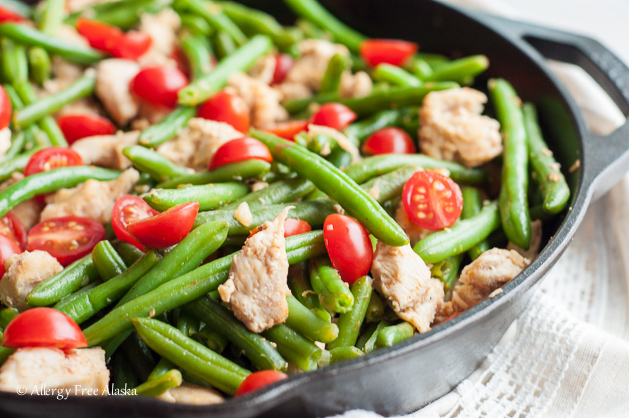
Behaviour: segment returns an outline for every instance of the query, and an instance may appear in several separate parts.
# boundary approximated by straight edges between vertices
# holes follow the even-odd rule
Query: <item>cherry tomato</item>
[[[0,234],[4,235],[14,240],[19,246],[21,251],[24,251],[26,248],[27,240],[27,236],[26,231],[24,227],[18,218],[11,212],[4,216],[4,217],[0,219]]]
[[[137,220],[128,224],[127,229],[132,236],[139,242],[150,248],[165,248],[177,244],[191,231],[200,206],[198,202],[188,202],[173,207],[164,212],[152,217]]]
[[[399,128],[389,127],[377,131],[367,139],[363,145],[363,152],[371,155],[388,154],[412,154],[416,152],[416,149],[412,139],[405,131]]]
[[[202,118],[221,122],[225,122],[244,134],[249,130],[250,120],[248,106],[242,98],[234,94],[224,91],[220,91],[199,107],[198,116]]]
[[[0,280],[5,272],[5,263],[7,259],[11,256],[15,254],[20,254],[22,251],[18,244],[16,240],[11,237],[7,236],[3,234],[0,234]]]
[[[150,103],[157,105],[173,108],[177,102],[177,95],[178,91],[187,85],[188,81],[184,74],[176,68],[170,67],[149,67],[141,70],[130,82],[130,89],[138,96]]]
[[[406,62],[412,55],[416,53],[418,49],[418,44],[401,40],[379,39],[371,39],[362,42],[359,48],[361,56],[369,65],[374,66],[383,63],[400,66]]]
[[[299,133],[307,130],[309,124],[309,120],[291,120],[293,121],[282,122],[278,123],[272,127],[265,130],[265,131],[273,134],[282,138],[289,140],[294,140],[294,136]]]
[[[176,63],[178,69],[189,79],[191,75],[190,69],[189,62],[183,50],[179,47],[175,47],[172,52],[170,56]]]
[[[133,60],[138,58],[148,51],[152,44],[152,40],[150,36],[146,34],[137,32],[124,33],[119,28],[105,23],[87,19],[79,18],[76,24],[77,31],[85,38],[92,47],[111,54],[115,57]]]
[[[287,378],[288,377],[285,373],[273,370],[261,370],[263,371],[258,371],[251,374],[246,377],[235,392],[235,396],[242,396],[246,394],[260,389],[276,382]]]
[[[291,236],[303,234],[311,231],[311,226],[305,221],[297,219],[291,218],[287,218],[284,223],[284,227],[285,231],[284,233],[284,237],[289,237]]]
[[[359,278],[365,276],[369,271],[371,267],[373,256],[373,248],[367,230],[356,220],[348,216],[340,214],[331,214],[325,219],[323,230],[325,244],[333,266],[338,270],[343,280],[351,285]]]
[[[222,145],[213,156],[209,166],[210,171],[225,164],[252,159],[258,159],[269,162],[273,161],[272,155],[266,146],[261,142],[253,138],[247,137],[232,140]]]
[[[27,238],[27,249],[30,251],[38,250],[45,251],[58,260],[61,265],[66,266],[91,252],[96,244],[105,239],[105,229],[100,223],[93,219],[84,217],[70,216],[55,218],[45,220],[34,226],[29,232]]]
[[[20,22],[23,21],[27,20],[27,19],[20,15],[7,8],[0,6],[0,23]]]
[[[406,212],[411,220],[420,227],[430,230],[440,230],[454,224],[461,214],[463,203],[462,194],[458,185],[448,177],[432,171],[425,170],[416,172],[405,184],[402,194],[403,204]]]
[[[12,105],[10,99],[8,95],[2,86],[0,86],[0,130],[2,130],[9,126],[11,118],[12,110]]]
[[[312,116],[311,121],[312,124],[331,127],[337,130],[342,130],[357,118],[357,115],[345,105],[338,103],[328,103],[321,106],[317,112]]]
[[[272,80],[271,84],[279,84],[283,82],[294,63],[293,58],[287,54],[279,53],[274,56],[276,61]]]
[[[70,148],[62,147],[50,147],[36,152],[31,156],[24,170],[24,175],[28,176],[42,172],[64,167],[84,165],[81,156],[75,151]]]
[[[136,60],[146,53],[151,47],[153,40],[149,35],[141,32],[132,32],[125,33],[122,42],[115,46],[110,52],[113,56],[131,60]]]
[[[58,310],[46,307],[39,307],[23,311],[9,323],[4,332],[1,345],[11,348],[34,347],[54,347],[64,350],[87,347],[88,343],[80,328],[75,321],[65,314]]]
[[[69,144],[71,144],[80,139],[93,136],[104,135],[113,135],[117,129],[109,119],[93,114],[66,114],[57,119],[58,124]]]
[[[143,219],[153,217],[160,213],[151,208],[143,199],[138,196],[132,195],[124,195],[116,200],[112,210],[112,226],[115,234],[118,239],[132,244],[141,250],[145,247],[135,240],[127,230],[127,226],[131,223]]]

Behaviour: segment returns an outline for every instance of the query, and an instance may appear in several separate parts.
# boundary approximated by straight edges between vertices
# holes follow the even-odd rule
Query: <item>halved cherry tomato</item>
[[[15,254],[19,254],[23,251],[19,246],[17,241],[11,237],[7,236],[3,234],[0,234],[0,280],[5,272],[5,263],[7,259],[11,256]]]
[[[184,74],[176,68],[170,67],[149,67],[141,70],[130,82],[130,88],[133,93],[150,103],[157,105],[173,108],[177,102],[177,92],[188,84],[188,80]]]
[[[355,113],[345,105],[338,103],[328,103],[321,106],[317,112],[311,117],[311,123],[316,125],[327,126],[338,130],[342,130],[354,121],[357,117],[356,113]]]
[[[303,131],[307,131],[309,123],[309,120],[291,120],[293,121],[281,122],[276,124],[272,127],[265,130],[265,131],[273,134],[285,139],[293,141],[295,135]]]
[[[18,218],[11,212],[4,216],[4,217],[0,219],[0,233],[14,240],[19,246],[21,251],[24,251],[26,248],[27,240],[27,236],[26,231],[24,227]]]
[[[261,370],[263,371],[258,371],[251,374],[246,377],[235,392],[235,396],[242,396],[246,394],[260,389],[276,382],[287,378],[288,377],[285,373],[273,370]]]
[[[222,145],[213,156],[208,169],[212,170],[222,165],[251,159],[258,159],[269,162],[273,161],[272,155],[267,147],[261,142],[253,138],[247,137],[232,140]]]
[[[88,343],[80,328],[75,321],[65,314],[56,309],[45,307],[39,307],[23,311],[9,323],[4,332],[1,345],[11,348],[34,347],[54,347],[64,350],[87,347]]]
[[[389,127],[376,131],[372,136],[367,139],[363,145],[363,152],[371,155],[388,154],[412,154],[416,152],[416,149],[412,139],[405,131],[399,128]]]
[[[115,234],[118,239],[132,244],[142,250],[144,246],[134,239],[128,231],[127,226],[131,223],[143,219],[149,218],[160,214],[151,208],[143,199],[138,196],[132,195],[124,195],[116,200],[112,210],[112,226]]]
[[[305,221],[297,219],[291,218],[287,218],[284,222],[284,238],[288,237],[301,234],[306,233],[311,231],[311,226]],[[250,237],[254,235],[264,229],[262,224],[260,227],[255,228],[250,231],[249,235]]]
[[[0,23],[19,22],[27,20],[26,18],[11,10],[7,8],[0,6]]]
[[[293,58],[287,54],[279,53],[275,55],[275,61],[276,61],[272,80],[271,84],[279,84],[283,82],[294,63]]]
[[[201,106],[198,111],[198,116],[202,118],[221,122],[225,122],[244,134],[249,130],[250,121],[249,110],[246,103],[241,97],[223,90],[216,94],[203,104]]]
[[[370,270],[373,258],[373,248],[367,230],[356,220],[348,216],[340,214],[333,214],[326,217],[323,228],[324,240],[330,259],[334,268],[338,270],[343,280],[351,285],[359,278],[365,276]]]
[[[64,266],[68,265],[91,252],[96,244],[105,239],[105,229],[100,223],[93,219],[84,217],[72,216],[54,218],[45,220],[34,226],[29,232],[27,238],[27,249],[30,251],[38,250],[45,251],[55,258]]]
[[[176,63],[179,70],[189,79],[191,75],[189,63],[187,58],[183,50],[179,47],[174,47],[170,56]]]
[[[383,63],[400,66],[406,62],[412,55],[416,53],[418,49],[418,44],[401,40],[381,39],[371,39],[362,42],[359,48],[361,56],[369,65],[374,66]]]
[[[93,136],[104,135],[113,135],[117,129],[109,119],[93,114],[66,114],[57,119],[58,124],[69,144],[71,144],[80,139]]]
[[[461,215],[463,203],[462,194],[458,185],[448,177],[432,171],[425,170],[416,172],[405,184],[402,194],[402,199],[405,210],[411,220],[420,227],[430,230],[441,230],[454,224]]]
[[[31,156],[24,170],[24,175],[28,176],[42,172],[64,167],[84,165],[81,156],[75,151],[70,148],[62,147],[51,147],[36,152]]]
[[[0,130],[2,130],[9,126],[12,112],[12,105],[10,99],[8,95],[2,86],[0,86]]]
[[[127,229],[132,236],[139,242],[150,248],[165,248],[177,244],[191,231],[200,206],[198,202],[188,202],[173,207],[155,216],[134,221],[127,225]]]
[[[152,44],[152,38],[147,34],[136,32],[125,33],[116,27],[105,23],[83,18],[78,18],[76,25],[76,29],[88,42],[92,47],[111,54],[115,57],[133,60],[138,58],[148,51]]]

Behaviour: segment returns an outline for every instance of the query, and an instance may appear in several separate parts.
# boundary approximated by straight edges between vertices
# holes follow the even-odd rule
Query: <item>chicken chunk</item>
[[[181,21],[178,14],[172,8],[165,8],[158,13],[154,14],[142,14],[139,28],[139,32],[146,34],[152,39],[152,44],[148,51],[140,57],[138,61],[142,67],[157,66],[169,66],[176,67],[176,61],[172,59],[172,55],[178,43],[177,31],[181,28]]]
[[[168,402],[180,404],[197,405],[210,405],[224,402],[224,399],[220,393],[213,389],[208,387],[203,387],[185,382],[180,385],[180,386],[170,389],[155,398]]]
[[[9,127],[3,128],[5,129],[0,130],[0,156],[3,156],[10,147],[11,143],[11,139],[12,133]]]
[[[71,13],[73,12],[80,11],[87,8],[100,4],[105,3],[112,1],[113,0],[67,0],[65,6],[66,10]]]
[[[122,149],[127,146],[135,145],[137,144],[140,132],[136,131],[124,132],[120,131],[113,135],[106,135],[87,137],[72,143],[71,148],[79,154],[85,164],[115,169],[125,169],[131,166],[131,161],[126,158],[122,153]]]
[[[39,222],[40,214],[44,205],[37,199],[34,198],[21,203],[12,209],[11,213],[16,216],[27,231],[31,229],[36,224]],[[0,184],[0,192],[21,180],[24,179],[24,175],[19,172],[14,172],[11,177]]]
[[[300,55],[287,74],[285,79],[285,83],[292,84],[300,84],[306,86],[312,91],[319,91],[322,79],[328,65],[329,60],[335,55],[338,54],[345,56],[349,56],[349,50],[343,45],[335,44],[325,40],[307,39],[299,43],[298,47]]]
[[[267,54],[258,59],[251,69],[247,73],[248,76],[269,85],[272,83],[277,61],[274,54]]]
[[[355,98],[367,96],[371,93],[373,85],[372,79],[366,72],[360,71],[354,74],[349,71],[344,71],[342,75],[339,91],[342,98]]]
[[[410,242],[410,246],[415,246],[415,244],[432,233],[433,231],[428,230],[421,227],[414,223],[407,214],[401,201],[395,213],[394,219],[398,224],[404,231],[408,237]]]
[[[5,306],[12,307],[22,311],[29,309],[29,305],[25,301],[30,292],[38,285],[61,271],[63,268],[59,262],[47,252],[37,250],[32,252],[26,251],[20,254],[16,254],[9,256],[5,263],[6,273],[0,281],[0,299]]]
[[[445,304],[440,316],[447,316],[464,311],[476,305],[486,298],[494,291],[515,278],[531,262],[514,251],[494,248],[483,253],[475,260],[464,268],[459,279],[460,284],[455,287],[451,300]]]
[[[158,147],[156,151],[163,155],[176,164],[190,167],[196,170],[202,170],[206,169],[212,157],[221,145],[231,140],[244,136],[230,125],[226,123],[208,120],[200,118],[194,118],[189,121],[188,126],[173,139]]]
[[[133,169],[127,169],[116,180],[106,181],[88,180],[72,189],[62,189],[45,199],[47,204],[41,214],[41,221],[48,219],[66,216],[76,216],[92,218],[104,224],[111,220],[111,213],[115,200],[130,191],[139,179],[139,173]]]
[[[247,328],[253,332],[259,333],[285,321],[288,315],[288,306],[286,298],[291,294],[287,284],[288,270],[289,266],[285,248],[284,225],[288,213],[292,206],[288,206],[271,222],[267,221],[259,232],[248,238],[242,250],[234,256],[228,280],[218,288],[222,301],[230,305],[234,314]]]
[[[15,393],[19,387],[28,394],[41,393],[42,387],[51,390],[64,390],[56,393],[65,395],[108,395],[109,373],[105,363],[105,351],[99,347],[84,349],[72,349],[65,352],[57,348],[45,348],[21,348],[14,352],[0,368],[0,390]]]
[[[400,318],[411,323],[421,334],[430,330],[430,326],[436,314],[443,307],[444,294],[443,285],[439,280],[431,278],[430,270],[419,255],[415,253],[409,245],[394,247],[378,242],[371,269],[374,279],[374,288],[380,292]]]
[[[280,92],[270,87],[262,81],[253,78],[243,73],[235,73],[229,78],[226,90],[230,91],[242,98],[249,108],[251,124],[256,128],[263,129],[273,125],[278,121],[286,120],[289,114],[281,104],[282,96]]]
[[[520,254],[523,257],[531,261],[535,259],[539,253],[543,237],[542,220],[536,220],[531,223],[531,229],[532,231],[530,245],[528,250],[525,250],[516,245],[511,242],[507,245],[507,250],[514,250]]]
[[[419,114],[421,127],[419,131],[420,145],[422,152],[432,157],[461,163],[468,167],[473,167],[486,163],[501,154],[503,149],[500,132],[500,125],[496,120],[482,115],[483,105],[488,101],[485,93],[465,87],[429,93],[424,99]]]
[[[102,102],[107,111],[119,126],[123,126],[138,115],[139,109],[139,105],[137,100],[132,94],[129,88],[129,83],[137,74],[140,70],[140,65],[134,61],[122,59],[105,59],[97,65],[97,74],[95,90],[96,95]]]

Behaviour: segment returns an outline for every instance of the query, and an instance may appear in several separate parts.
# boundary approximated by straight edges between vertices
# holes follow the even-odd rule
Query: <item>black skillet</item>
[[[606,48],[589,38],[473,12],[457,10],[439,3],[423,0],[329,0],[322,3],[354,28],[370,36],[417,40],[425,52],[439,52],[453,57],[485,53],[492,64],[484,78],[478,80],[477,87],[482,89],[488,77],[501,76],[511,81],[523,99],[537,103],[547,141],[564,169],[573,194],[570,208],[555,224],[545,227],[551,235],[539,257],[520,275],[504,287],[504,292],[425,334],[410,339],[392,348],[375,352],[363,358],[331,366],[315,372],[297,375],[245,398],[233,399],[219,405],[203,407],[167,404],[147,398],[120,397],[56,399],[42,396],[20,397],[14,394],[0,393],[0,416],[110,417],[137,416],[166,417],[231,417],[324,416],[358,408],[371,410],[387,415],[409,413],[444,395],[470,374],[493,348],[508,326],[525,308],[537,285],[565,250],[583,217],[590,201],[610,188],[629,167],[629,123],[603,138],[588,132],[576,104],[544,64],[543,56],[580,65],[597,81],[616,103],[625,116],[629,113],[629,69]],[[244,3],[269,11],[288,22],[293,18],[280,0],[249,0]],[[581,167],[571,173],[567,171],[578,159]]]

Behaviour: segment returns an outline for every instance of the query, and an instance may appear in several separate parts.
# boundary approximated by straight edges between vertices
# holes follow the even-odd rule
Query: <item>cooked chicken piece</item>
[[[117,179],[109,181],[99,181],[91,179],[71,189],[62,189],[47,197],[46,200],[47,204],[41,214],[41,221],[52,218],[67,216],[76,216],[92,218],[104,224],[110,221],[112,209],[116,199],[130,191],[139,179],[139,173],[133,169],[127,169]]]
[[[287,74],[285,80],[286,83],[293,83],[305,85],[312,91],[318,91],[321,85],[321,81],[326,70],[330,59],[337,54],[349,56],[349,50],[344,46],[339,44],[335,44],[325,40],[307,39],[299,43],[298,47],[300,54]]]
[[[81,156],[84,164],[116,169],[125,169],[131,166],[131,161],[126,158],[122,153],[122,148],[137,144],[140,132],[136,131],[124,132],[120,131],[113,135],[106,135],[87,137],[72,143],[71,148]]]
[[[235,129],[230,125],[226,123],[208,120],[200,118],[193,118],[189,122],[187,127],[175,138],[165,143],[157,148],[158,152],[166,157],[176,164],[190,167],[196,170],[206,170],[212,157],[221,145],[233,139],[239,138],[244,135]]]
[[[105,363],[105,351],[99,347],[86,349],[72,349],[65,352],[57,348],[21,348],[14,352],[0,368],[0,390],[15,393],[19,388],[28,394],[41,392],[42,388],[57,390],[63,390],[64,395],[108,395],[109,373]]]
[[[73,12],[80,11],[87,8],[100,4],[105,3],[112,1],[113,0],[67,0],[65,7],[67,11],[71,13]]]
[[[156,397],[156,399],[172,403],[194,405],[210,405],[224,402],[224,399],[220,393],[213,389],[208,387],[203,387],[189,383],[184,382],[179,386],[168,390],[162,394]]]
[[[294,206],[287,206],[272,222],[266,221],[262,230],[247,239],[241,251],[234,256],[228,280],[218,288],[222,301],[229,304],[234,314],[247,328],[253,332],[259,333],[285,321],[288,315],[288,305],[286,299],[290,294],[287,282],[289,264],[286,253],[284,233],[284,222],[289,211]]]
[[[254,65],[247,73],[251,78],[255,79],[264,83],[270,85],[273,80],[273,77],[276,65],[276,59],[274,54],[267,54],[259,59]]]
[[[531,223],[532,231],[531,240],[529,250],[525,250],[514,244],[510,242],[507,247],[508,250],[514,250],[520,254],[523,257],[531,261],[535,259],[539,253],[541,245],[542,237],[543,237],[542,222],[541,220],[536,220]]]
[[[30,200],[23,202],[12,209],[11,211],[19,220],[27,231],[31,229],[36,224],[39,222],[40,214],[43,208],[44,204],[36,199],[30,199]],[[0,184],[0,191],[4,190],[24,178],[23,174],[19,172],[14,172],[11,177]]]
[[[77,46],[90,47],[89,42],[78,32],[74,26],[65,24],[62,24],[57,32],[56,37],[60,38],[67,42]]]
[[[3,128],[5,129],[0,130],[0,156],[3,156],[10,147],[11,143],[11,139],[12,133],[9,127]]]
[[[494,119],[481,115],[483,107],[487,100],[485,93],[466,87],[429,93],[424,99],[419,114],[421,127],[419,132],[421,152],[435,158],[459,162],[469,167],[473,167],[486,163],[502,153],[502,145],[499,123]]]
[[[395,213],[394,219],[400,226],[404,231],[408,237],[410,241],[410,245],[413,246],[422,239],[430,235],[433,231],[428,230],[421,227],[414,223],[407,214],[401,201]]]
[[[37,250],[32,252],[26,251],[20,254],[16,254],[9,256],[5,263],[6,272],[0,281],[0,299],[5,306],[16,308],[21,312],[30,308],[25,299],[34,288],[38,285],[61,271],[63,268],[59,262],[47,252]]]
[[[444,292],[442,283],[438,280],[431,278],[431,272],[419,255],[414,252],[410,245],[395,247],[378,242],[374,256],[371,269],[374,279],[374,286],[384,297],[399,317],[415,326],[420,333],[424,333],[430,330],[430,326],[436,314],[443,307]]]
[[[309,141],[320,134],[333,138],[341,148],[351,154],[353,163],[360,162],[362,158],[358,149],[355,144],[351,141],[342,133],[331,127],[309,124],[307,133]],[[330,154],[331,150],[324,154],[322,150],[322,155]]]
[[[282,97],[283,97],[282,102],[284,103],[293,100],[303,99],[311,97],[313,94],[309,87],[307,85],[293,82],[284,82],[284,83],[273,86],[274,89],[281,93]]]
[[[142,14],[139,28],[139,32],[149,35],[152,40],[151,46],[147,52],[140,57],[138,61],[142,67],[157,66],[169,66],[176,67],[176,62],[172,57],[173,52],[177,45],[178,41],[177,32],[181,27],[181,21],[178,14],[170,8],[165,8],[157,14]]]
[[[273,125],[277,122],[288,119],[288,114],[284,107],[280,104],[282,97],[280,92],[270,87],[262,81],[253,78],[243,73],[235,73],[229,78],[226,90],[231,92],[241,97],[249,108],[251,124],[256,128],[263,129]]]
[[[460,284],[455,287],[451,300],[444,305],[440,315],[446,317],[456,313],[464,311],[476,305],[485,299],[493,292],[516,277],[531,262],[515,251],[495,248],[483,253],[475,260],[464,268],[459,279]]]
[[[354,98],[367,96],[371,93],[373,85],[372,79],[366,72],[360,71],[354,74],[350,71],[346,71],[342,74],[340,86],[340,94],[342,98]]]
[[[102,102],[107,111],[118,125],[122,126],[126,124],[132,119],[136,117],[139,111],[139,105],[137,100],[132,94],[129,88],[129,83],[137,74],[140,70],[140,65],[135,61],[120,59],[106,59],[97,64],[97,75],[95,91],[96,95]]]
[[[44,95],[52,94],[68,86],[80,78],[85,71],[85,67],[67,61],[58,56],[51,56],[51,71],[54,78],[44,83]],[[73,26],[63,24],[60,28],[56,36],[61,39],[73,45],[85,47],[89,47],[87,40],[81,36]]]

